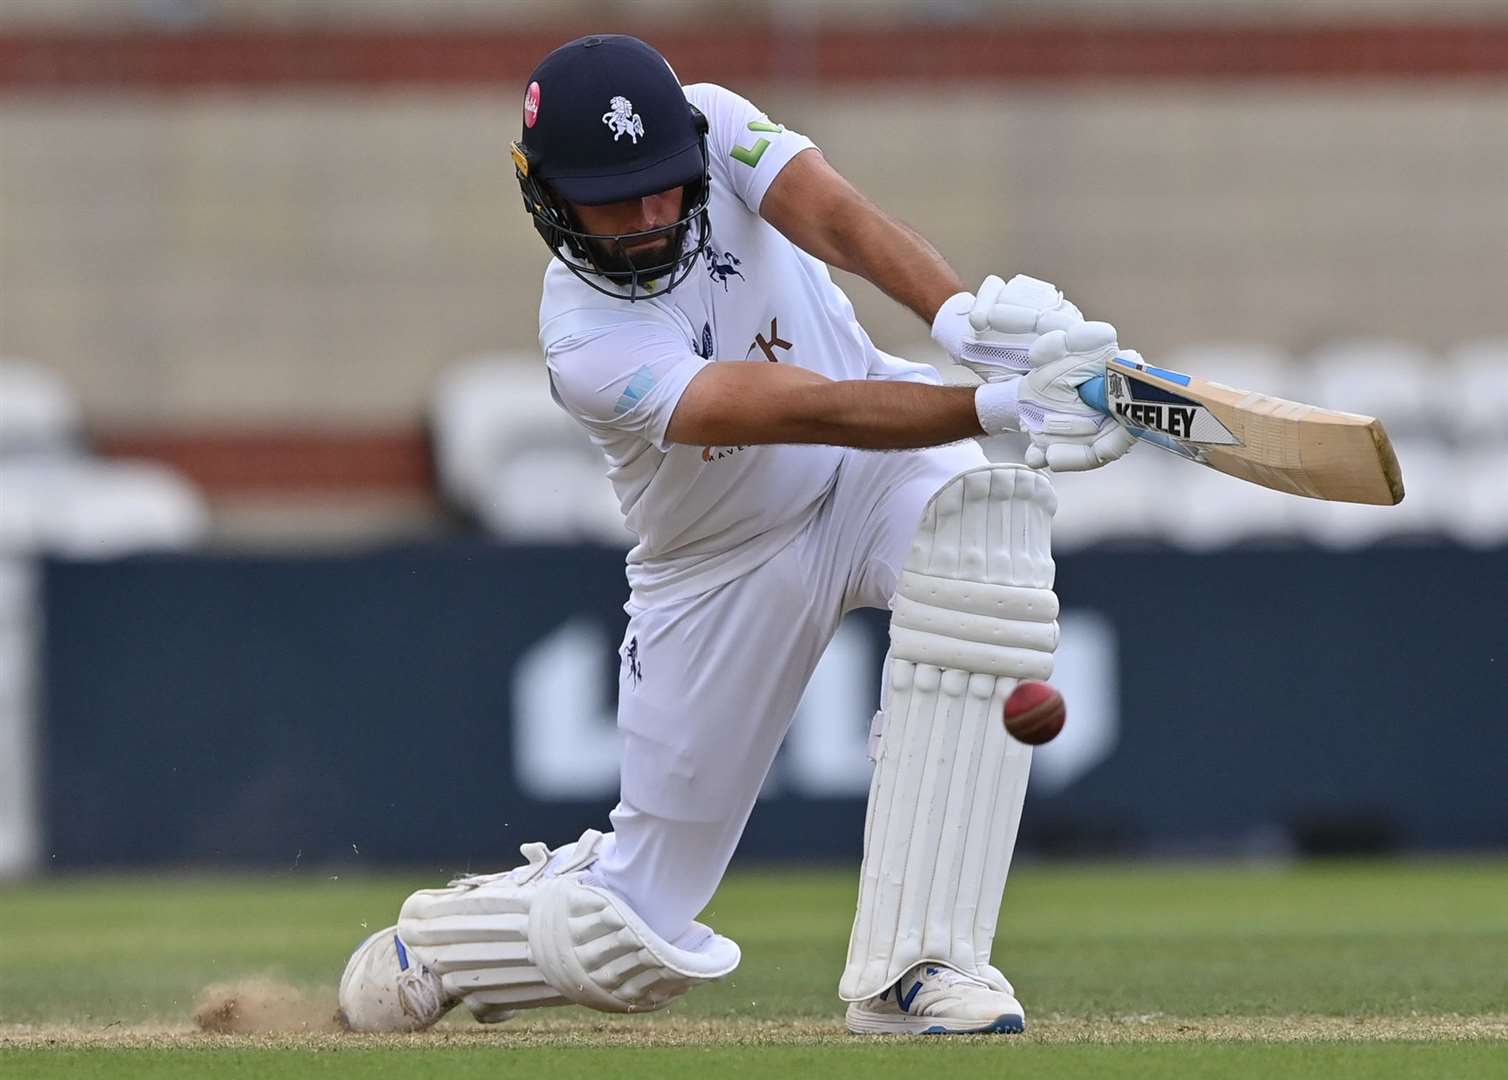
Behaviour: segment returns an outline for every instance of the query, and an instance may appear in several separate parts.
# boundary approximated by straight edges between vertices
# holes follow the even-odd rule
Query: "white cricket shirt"
[[[706,592],[760,565],[788,544],[815,512],[832,485],[843,449],[816,445],[692,446],[667,443],[665,431],[685,386],[709,362],[791,363],[837,380],[878,378],[938,382],[936,370],[879,352],[855,319],[850,301],[832,281],[826,265],[797,248],[757,214],[760,203],[778,172],[797,154],[814,146],[808,138],[775,125],[749,101],[718,85],[698,84],[685,87],[686,97],[708,117],[710,245],[687,279],[664,297],[631,302],[594,291],[554,259],[545,272],[539,337],[556,401],[580,423],[603,455],[628,528],[639,538],[626,563],[633,604],[646,607]]]

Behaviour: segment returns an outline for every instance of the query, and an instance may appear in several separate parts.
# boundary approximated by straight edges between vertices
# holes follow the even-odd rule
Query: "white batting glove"
[[[1046,468],[1055,472],[1071,472],[1091,470],[1123,456],[1135,443],[1135,437],[1117,421],[1082,402],[1077,388],[1093,376],[1105,374],[1106,364],[1119,350],[1115,328],[1108,323],[1083,323],[1069,331],[1044,334],[1033,346],[1029,359],[1033,370],[1025,377],[1019,399],[1023,430],[1031,432],[1031,445],[1026,449],[1025,462],[1031,468]]]
[[[1051,329],[1065,329],[1084,320],[1078,310],[1053,284],[1020,274],[1006,282],[993,274],[985,279],[976,293],[959,292],[944,303],[933,320],[932,337],[956,361],[966,365],[987,382],[1017,377],[1027,370],[1027,351],[1039,335]]]
[[[1094,376],[1105,374],[1107,360],[1119,352],[1115,327],[1103,322],[1082,322],[1066,330],[1052,330],[1040,336],[1028,350],[1028,372],[1018,380],[981,386],[976,393],[976,407],[982,427],[990,435],[1018,429],[1031,437],[1025,460],[1029,467],[1065,472],[1090,470],[1122,456],[1136,441],[1123,426],[1081,401],[1077,388]]]

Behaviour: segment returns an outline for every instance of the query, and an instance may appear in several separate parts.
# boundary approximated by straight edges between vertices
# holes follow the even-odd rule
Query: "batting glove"
[[[1136,441],[1123,426],[1081,401],[1077,388],[1092,377],[1105,374],[1107,360],[1119,352],[1115,327],[1105,322],[1081,322],[1069,329],[1048,331],[1037,338],[1028,351],[1026,375],[1005,383],[985,383],[976,393],[976,407],[983,430],[992,435],[1018,429],[1031,435],[1024,462],[1030,467],[1062,472],[1086,471],[1123,456]]]
[[[985,381],[998,381],[1019,376],[1027,370],[1027,352],[1040,334],[1052,329],[1065,329],[1084,320],[1080,312],[1053,284],[1023,275],[1016,275],[1008,283],[993,274],[985,279],[976,293],[959,292],[944,303],[933,320],[932,337],[956,361],[970,368]]]

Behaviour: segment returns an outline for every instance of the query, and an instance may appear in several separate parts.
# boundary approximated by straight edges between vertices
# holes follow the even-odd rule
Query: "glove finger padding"
[[[1080,311],[1051,283],[1019,274],[1005,282],[992,275],[982,283],[968,310],[967,329],[957,354],[959,361],[988,383],[1014,379],[1028,370],[1027,352],[1044,330],[1069,330],[1083,322]],[[934,338],[938,337],[938,326],[934,322]]]
[[[1029,364],[1035,369],[1059,362],[1073,356],[1082,360],[1103,361],[1116,351],[1117,331],[1113,325],[1105,322],[1077,322],[1070,327],[1044,332],[1033,344],[1028,355]]]
[[[1102,431],[1090,438],[1079,437],[1066,439],[1034,435],[1032,443],[1026,450],[1025,462],[1029,467],[1037,469],[1046,468],[1054,472],[1079,472],[1097,468],[1124,455],[1135,443],[1135,439],[1119,422],[1106,418],[1102,422]]]
[[[1038,321],[1037,327],[1040,332],[1047,332],[1053,330],[1066,330],[1085,321],[1079,309],[1071,302],[1065,299],[1060,308],[1042,314]]]
[[[1039,320],[1044,316],[1037,309],[1006,303],[998,303],[986,310],[988,329],[997,333],[1016,335],[1037,333]]]
[[[1136,445],[1136,438],[1132,433],[1117,421],[1109,419],[1105,429],[1094,443],[1096,454],[1102,464],[1120,458]]]
[[[1091,444],[1072,442],[1055,442],[1045,446],[1044,453],[1047,468],[1054,472],[1072,472],[1085,471],[1096,468],[1100,463]]]
[[[988,314],[995,305],[1006,284],[998,275],[989,275],[983,282],[975,294],[975,300],[969,313],[969,323],[974,330],[979,331],[990,329],[991,325]]]
[[[1018,275],[987,294],[982,286],[970,319],[971,325],[975,330],[1009,334],[1036,334],[1055,329],[1066,329],[1084,321],[1079,309],[1050,283],[1023,275]],[[986,284],[1000,279],[991,277]]]
[[[1039,311],[1050,311],[1058,308],[1066,303],[1063,293],[1054,284],[1022,274],[1017,274],[1005,284],[998,297],[998,302],[1030,308]]]
[[[1045,457],[1047,468],[1054,473],[1087,471],[1103,464],[1091,444],[1078,443],[1056,442],[1045,447]]]

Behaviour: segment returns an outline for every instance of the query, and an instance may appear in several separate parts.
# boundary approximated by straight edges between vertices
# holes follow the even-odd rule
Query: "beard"
[[[650,240],[637,242],[631,247],[619,242],[588,238],[587,245],[591,258],[598,271],[611,280],[621,284],[630,282],[636,275],[642,277],[649,271],[654,271],[656,277],[673,271],[684,241],[686,227],[682,222],[665,230],[665,235]]]

